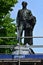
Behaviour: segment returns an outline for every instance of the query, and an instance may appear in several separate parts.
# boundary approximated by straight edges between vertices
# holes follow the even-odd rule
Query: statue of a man
[[[22,4],[22,9],[19,10],[17,16],[17,21],[16,19],[17,24],[17,28],[18,32],[17,31],[18,35],[18,40],[20,35],[21,38],[23,30],[25,31],[24,35],[25,37],[30,36],[34,35],[33,34],[33,29],[36,22],[36,17],[32,15],[32,12],[26,8],[27,6],[27,2],[23,1]],[[34,44],[33,43],[33,38],[24,38],[24,44],[28,43],[30,45]]]

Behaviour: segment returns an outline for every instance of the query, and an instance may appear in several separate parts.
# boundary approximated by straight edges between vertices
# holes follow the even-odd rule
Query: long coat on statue
[[[20,35],[21,38],[23,30],[25,31],[24,35],[25,37],[30,36],[34,35],[33,34],[33,30],[36,22],[36,17],[32,15],[31,11],[26,8],[24,9],[19,10],[17,15],[17,19],[16,24],[17,22],[17,28],[19,33],[18,36],[18,40]],[[24,44],[28,43],[30,45],[34,44],[33,43],[33,38],[24,38]]]

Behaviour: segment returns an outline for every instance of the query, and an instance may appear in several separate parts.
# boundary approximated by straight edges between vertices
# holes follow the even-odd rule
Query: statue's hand
[[[29,28],[32,30],[32,26],[30,24]]]
[[[28,25],[27,23],[26,28],[32,29],[32,27],[29,23]]]
[[[19,30],[19,27],[16,28]]]

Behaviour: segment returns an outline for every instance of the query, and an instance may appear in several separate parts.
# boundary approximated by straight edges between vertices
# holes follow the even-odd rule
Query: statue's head
[[[22,4],[23,8],[26,8],[27,4],[27,2],[23,1]]]

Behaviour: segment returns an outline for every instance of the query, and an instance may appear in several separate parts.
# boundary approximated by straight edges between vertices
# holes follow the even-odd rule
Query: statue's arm
[[[30,19],[31,23],[30,23],[32,27],[33,29],[36,23],[36,17],[34,16],[33,15],[31,11],[30,12]]]
[[[29,9],[29,15],[32,16],[33,15],[31,11]]]
[[[36,18],[37,17],[33,16],[32,25],[33,29],[36,23]]]
[[[33,16],[33,20],[34,26],[36,23],[36,18],[37,17]]]
[[[36,17],[34,16],[33,15],[31,11],[30,12],[30,20],[34,20],[33,21],[34,26],[36,22]]]
[[[18,28],[20,24],[20,17],[19,19],[20,15],[20,9],[17,14],[16,22],[17,26]]]

